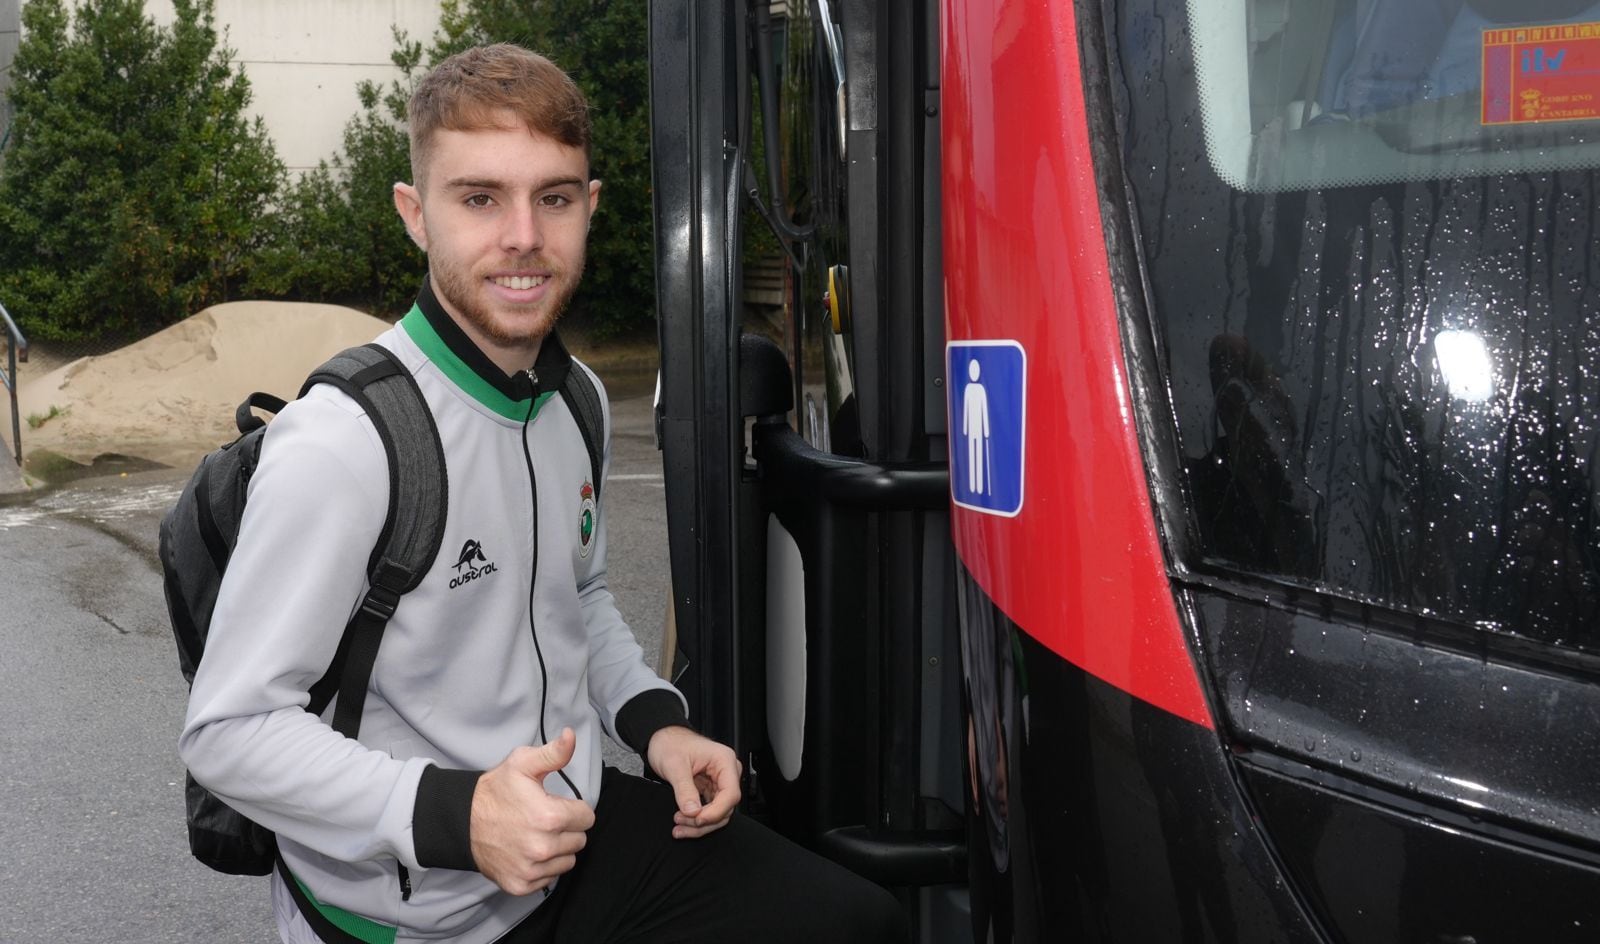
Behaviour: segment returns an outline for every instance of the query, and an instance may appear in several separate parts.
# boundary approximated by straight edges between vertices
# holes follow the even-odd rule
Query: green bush
[[[260,121],[245,118],[251,88],[213,29],[213,0],[174,0],[175,22],[160,29],[145,15],[142,0],[82,0],[71,14],[64,0],[29,0],[22,10],[24,37],[13,66],[11,94],[15,115],[0,180],[0,298],[33,338],[67,340],[140,332],[167,324],[231,296],[256,248],[260,224],[284,171]]]

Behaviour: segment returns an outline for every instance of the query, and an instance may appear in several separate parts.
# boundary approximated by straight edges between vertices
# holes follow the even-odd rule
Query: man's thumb
[[[522,772],[531,777],[542,780],[544,776],[563,768],[570,762],[575,750],[576,738],[572,728],[565,728],[557,738],[527,752],[522,767]]]
[[[692,775],[685,771],[679,771],[674,775],[666,778],[672,787],[679,810],[686,815],[693,816],[698,815],[702,806],[698,789]]]

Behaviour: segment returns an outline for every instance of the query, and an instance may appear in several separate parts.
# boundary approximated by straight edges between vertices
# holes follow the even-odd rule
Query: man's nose
[[[521,255],[536,251],[542,247],[543,239],[542,229],[534,206],[529,204],[515,206],[505,219],[505,225],[502,231],[502,249],[510,253]]]

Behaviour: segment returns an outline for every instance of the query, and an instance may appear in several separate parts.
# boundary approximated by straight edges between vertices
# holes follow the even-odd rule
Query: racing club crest
[[[594,488],[590,482],[585,481],[580,490],[580,506],[578,519],[579,531],[579,550],[581,558],[587,558],[593,548],[596,526],[596,505]]]

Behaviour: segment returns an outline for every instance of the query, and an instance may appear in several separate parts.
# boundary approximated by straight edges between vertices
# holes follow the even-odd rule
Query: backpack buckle
[[[368,591],[359,610],[382,621],[387,622],[393,615],[400,599],[400,594],[379,585],[373,585]]]

